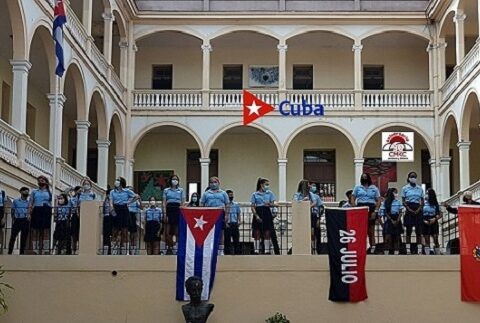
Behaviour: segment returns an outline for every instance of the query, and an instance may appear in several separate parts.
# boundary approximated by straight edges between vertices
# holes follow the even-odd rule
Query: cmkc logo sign
[[[400,162],[409,161],[414,161],[414,136],[413,132],[382,132],[382,161],[393,161]]]
[[[245,89],[243,92],[243,124],[247,125],[265,115],[275,110],[273,106],[259,99],[254,95]],[[279,111],[281,115],[286,116],[324,116],[324,106],[320,104],[313,105],[308,103],[306,100],[302,99],[302,104],[291,104],[291,102],[287,100],[283,101],[279,104]]]

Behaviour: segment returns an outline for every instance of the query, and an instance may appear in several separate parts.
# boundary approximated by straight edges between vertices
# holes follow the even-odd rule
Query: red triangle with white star
[[[243,125],[247,125],[259,118],[270,112],[274,111],[274,107],[267,103],[259,99],[254,95],[247,90],[243,90]]]
[[[182,214],[195,240],[197,247],[202,247],[206,238],[214,226],[217,222],[219,218],[223,213],[223,209],[215,208],[182,208]]]

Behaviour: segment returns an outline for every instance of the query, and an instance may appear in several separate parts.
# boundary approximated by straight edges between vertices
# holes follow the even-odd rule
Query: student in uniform
[[[79,204],[79,208],[83,201],[95,201],[96,199],[96,194],[93,192],[92,187],[92,183],[90,179],[86,178],[82,181],[81,191],[80,189],[78,197]]]
[[[80,228],[80,209],[79,211],[80,203],[80,196],[82,192],[82,186],[76,186],[70,193],[70,199],[69,201],[71,209],[71,224],[70,222],[71,228],[71,247],[72,251],[67,252],[75,254],[78,248],[78,244]]]
[[[129,221],[128,228],[130,244],[129,247],[129,255],[138,255],[139,251],[137,245],[138,236],[138,232],[137,219],[141,211],[142,207],[140,200],[140,196],[137,194],[135,194],[135,199],[128,204],[129,216]],[[133,192],[133,187],[127,188]]]
[[[396,188],[389,188],[387,192],[385,201],[382,203],[379,211],[379,215],[383,221],[383,227],[385,239],[385,244],[384,251],[385,255],[389,254],[390,250],[394,249],[394,254],[399,255],[401,235],[403,232],[403,228],[401,220],[401,214],[403,210],[403,206],[398,196],[398,192]]]
[[[128,189],[127,190],[126,180],[122,177],[118,177],[115,181],[114,185],[115,187],[110,193],[110,204],[112,212],[115,214],[114,226],[119,233],[120,231],[120,254],[125,255],[127,254],[128,228],[130,220],[130,216],[128,208],[128,204],[135,200],[135,193]]]
[[[12,254],[15,241],[20,232],[20,253],[22,256],[25,252],[26,243],[30,224],[28,211],[29,209],[29,190],[27,187],[23,187],[19,190],[20,194],[20,198],[18,198],[13,201],[11,214],[13,222],[12,228],[12,232],[10,237],[8,249],[8,254]]]
[[[264,178],[258,178],[256,187],[256,191],[252,193],[251,200],[251,208],[253,215],[252,228],[254,239],[254,253],[259,255],[261,240],[263,238],[265,254],[271,254],[270,250],[271,240],[271,232],[274,230],[273,219],[271,208],[275,203],[276,198],[270,189],[270,183],[268,179]]]
[[[200,206],[208,207],[225,208],[229,201],[228,195],[224,190],[220,189],[220,181],[218,177],[211,177],[209,180],[209,186],[202,195],[200,199]],[[218,252],[219,256],[224,254],[224,239],[222,234],[222,236]],[[224,223],[225,221],[225,214],[224,216]]]
[[[0,244],[1,250],[0,248],[0,253],[3,253],[4,229],[6,220],[5,217],[5,210],[6,196],[6,192],[2,189],[0,189]]]
[[[225,254],[238,255],[241,253],[240,246],[240,235],[239,228],[241,211],[240,206],[234,199],[234,194],[232,190],[226,190],[229,200],[226,206],[226,212],[225,237]],[[233,246],[231,245],[233,241]]]
[[[31,222],[33,251],[38,254],[47,253],[49,252],[49,241],[51,225],[52,211],[51,201],[52,199],[52,194],[50,191],[48,179],[42,175],[37,178],[38,185],[38,189],[34,189],[32,192],[29,205],[29,211]]]
[[[430,255],[430,238],[433,238],[434,246],[434,253],[438,255],[440,252],[440,247],[438,239],[439,229],[439,225],[438,221],[442,218],[441,214],[440,209],[435,190],[429,188],[425,196],[425,203],[423,207],[422,241],[426,255]]]
[[[317,254],[319,254],[321,249],[321,218],[324,213],[324,204],[321,198],[318,193],[317,187],[315,183],[310,183],[310,193],[312,196],[315,205],[312,208],[312,212],[315,216],[314,237],[314,243]]]
[[[172,175],[169,180],[169,187],[164,190],[163,195],[163,202],[164,212],[166,215],[166,232],[167,254],[176,254],[178,238],[178,229],[180,213],[180,206],[184,205],[186,199],[184,189],[179,186],[180,182],[178,175]]]
[[[407,175],[407,184],[403,187],[401,192],[402,202],[406,210],[404,218],[404,225],[406,229],[406,246],[407,254],[411,254],[412,251],[411,246],[411,237],[414,226],[415,228],[416,239],[417,247],[417,253],[422,255],[422,248],[421,239],[422,220],[423,218],[422,213],[424,201],[424,193],[421,185],[417,183],[417,173],[412,171]]]
[[[54,241],[53,245],[56,250],[56,254],[59,255],[66,253],[70,249],[69,245],[71,241],[70,236],[70,226],[71,208],[68,199],[67,194],[62,193],[58,196],[54,219],[56,224],[53,239],[54,237]]]
[[[197,192],[193,192],[191,196],[190,201],[187,206],[188,207],[198,207],[199,205],[199,194]]]
[[[375,240],[375,227],[377,220],[377,211],[380,205],[380,193],[377,187],[373,185],[372,180],[369,174],[363,173],[360,179],[360,185],[355,186],[353,190],[351,195],[350,202],[351,206],[366,206],[369,208],[368,229],[368,237],[370,246],[369,253],[374,254],[376,245]]]
[[[146,244],[147,254],[150,255],[158,255],[160,252],[159,244],[160,238],[160,233],[162,217],[162,209],[156,206],[156,202],[155,197],[152,196],[149,200],[149,207],[145,211],[145,231],[144,240]]]
[[[352,193],[353,195],[353,190],[349,190],[347,191],[346,191],[345,195],[347,199],[345,201],[341,201],[345,203],[342,203],[338,206],[344,208],[349,208],[353,206],[350,204]]]
[[[113,218],[111,214],[110,199],[110,195],[111,189],[109,185],[107,187],[105,199],[104,199],[102,208],[103,218],[103,250],[102,254],[106,255],[111,254],[111,241],[113,222]]]

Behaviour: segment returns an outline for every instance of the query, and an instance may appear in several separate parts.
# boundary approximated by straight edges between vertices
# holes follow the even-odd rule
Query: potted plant
[[[265,320],[267,321],[264,322],[269,323],[290,323],[290,319],[289,321],[286,316],[278,312],[275,315]]]
[[[6,313],[8,310],[8,306],[5,299],[5,291],[8,289],[12,289],[13,291],[13,287],[7,283],[2,281],[4,280],[3,279],[5,272],[2,268],[4,266],[0,266],[0,315]]]

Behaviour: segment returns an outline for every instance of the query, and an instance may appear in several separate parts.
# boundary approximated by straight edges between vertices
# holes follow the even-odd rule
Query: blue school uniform
[[[210,189],[205,192],[201,195],[200,203],[206,207],[224,207],[229,203],[229,199],[227,193],[221,189],[214,191]]]
[[[172,203],[176,203],[181,204],[183,200],[184,202],[185,200],[185,193],[182,187],[174,188],[169,187],[165,189],[163,193],[164,199],[166,202],[166,204]]]
[[[162,209],[157,207],[151,208],[153,207],[149,207],[145,212],[145,221],[155,221],[160,222],[162,218]]]
[[[371,185],[367,187],[367,188],[362,185],[358,185],[356,186],[355,186],[352,193],[355,197],[357,202],[357,204],[375,204],[380,196],[380,193],[378,189],[375,185]]]
[[[30,203],[28,199],[24,200],[20,198],[18,198],[13,201],[12,206],[12,214],[15,219],[26,219],[28,216],[29,203]]]
[[[385,202],[382,202],[381,206],[379,210],[379,215],[385,218],[385,224],[383,230],[384,234],[393,235],[399,235],[403,233],[403,226],[400,220],[395,226],[392,222],[387,216],[386,208],[385,206]],[[400,217],[403,209],[403,205],[401,201],[396,199],[392,201],[390,211],[388,214],[392,220],[397,221]]]
[[[269,204],[273,203],[276,199],[275,195],[272,191],[268,191],[264,192],[257,191],[253,193],[252,192],[251,200],[251,204],[257,207],[264,206],[268,203]]]
[[[96,194],[92,192],[82,192],[78,197],[78,203],[80,204],[84,201],[94,201],[96,198]]]

